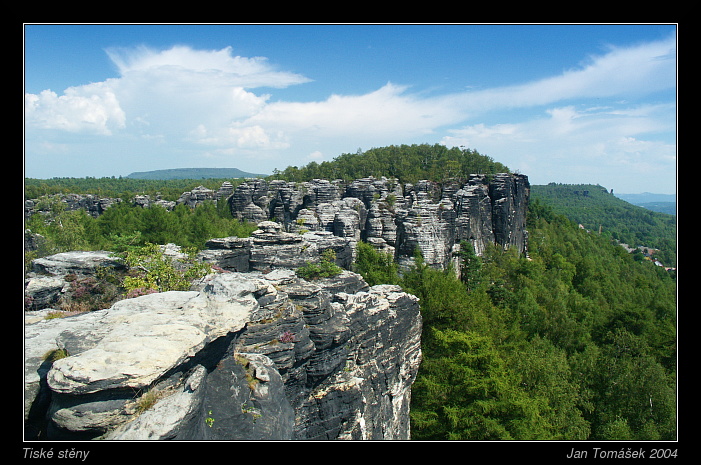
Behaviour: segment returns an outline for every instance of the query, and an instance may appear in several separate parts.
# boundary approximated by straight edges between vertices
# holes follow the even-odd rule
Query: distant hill
[[[663,202],[676,202],[676,194],[658,194],[645,192],[640,194],[622,194],[616,193],[615,196],[635,205],[639,205],[644,203]]]
[[[259,177],[267,177],[267,174],[257,174],[242,171],[236,168],[178,168],[176,169],[166,169],[132,173],[127,176],[129,178],[138,179],[161,180],[184,179],[236,178]]]
[[[658,194],[646,192],[641,194],[614,194],[618,197],[630,203],[653,211],[675,215],[676,213],[676,194]]]
[[[547,185],[531,185],[531,201],[538,200],[549,205],[558,213],[589,230],[598,232],[600,226],[603,234],[607,234],[621,242],[634,246],[639,245],[661,249],[664,257],[663,263],[670,265],[676,262],[676,218],[672,215],[658,212],[634,205],[612,194],[605,188],[599,185],[571,184],[551,183]]]
[[[635,205],[654,211],[668,214],[672,215],[676,215],[676,202],[646,202],[644,203],[639,203],[635,204]]]

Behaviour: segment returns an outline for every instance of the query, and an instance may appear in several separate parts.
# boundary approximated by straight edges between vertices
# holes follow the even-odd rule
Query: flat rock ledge
[[[346,271],[337,277],[311,282],[300,279],[289,269],[277,269],[267,274],[228,272],[209,275],[186,291],[165,292],[118,301],[110,309],[25,324],[25,438],[56,440],[164,440],[409,439],[409,394],[420,362],[421,317],[417,298],[394,286],[368,286],[359,275]]]

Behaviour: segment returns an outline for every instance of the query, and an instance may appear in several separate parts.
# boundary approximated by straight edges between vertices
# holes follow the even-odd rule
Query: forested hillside
[[[551,183],[547,185],[531,185],[531,202],[540,200],[552,206],[553,210],[587,229],[598,233],[600,227],[603,235],[634,247],[643,246],[661,250],[656,256],[665,266],[676,266],[676,217],[631,204],[615,196],[602,186],[596,185],[580,185]]]
[[[459,280],[453,270],[438,271],[419,264],[401,278],[391,260],[368,246],[359,245],[358,269],[372,284],[394,282],[420,297],[424,326],[422,338],[423,361],[412,391],[412,438],[427,440],[484,440],[499,439],[532,440],[664,440],[676,439],[676,302],[675,281],[663,269],[648,262],[637,262],[621,248],[604,237],[585,232],[541,203],[534,206],[529,213],[530,257],[521,257],[493,248],[480,258],[468,253]]]
[[[272,177],[293,181],[308,181],[315,178],[351,180],[371,176],[378,177],[395,177],[404,183],[412,183],[425,179],[439,181],[455,177],[468,177],[471,173],[490,174],[510,171],[506,166],[474,150],[458,148],[448,148],[442,145],[414,144],[374,148],[352,154],[343,154],[328,162],[312,162],[302,167],[291,166],[282,171],[277,170]]]
[[[43,196],[58,194],[90,194],[105,197],[128,199],[132,198],[136,195],[148,195],[155,197],[158,193],[165,200],[176,200],[183,193],[201,185],[212,190],[219,188],[224,181],[229,181],[234,187],[242,182],[242,179],[217,178],[199,179],[173,179],[167,180],[155,179],[142,179],[119,177],[103,177],[99,178],[91,177],[80,178],[60,177],[56,177],[48,179],[24,178],[24,191],[25,199],[37,199]]]

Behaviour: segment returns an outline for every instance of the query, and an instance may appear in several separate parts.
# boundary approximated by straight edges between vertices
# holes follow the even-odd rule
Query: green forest
[[[601,185],[569,184],[551,183],[547,185],[531,185],[531,201],[544,201],[557,212],[589,230],[598,232],[601,227],[601,234],[634,247],[643,246],[661,250],[655,257],[667,266],[676,266],[676,216],[658,212],[634,205],[616,197]]]
[[[425,266],[419,257],[413,270],[400,277],[393,262],[365,244],[359,244],[357,270],[372,284],[387,282],[399,284],[420,298],[424,326],[422,338],[423,361],[412,389],[412,439],[421,440],[670,440],[676,439],[676,288],[674,279],[663,269],[648,262],[636,262],[625,250],[599,235],[587,233],[543,204],[536,204],[529,212],[528,225],[530,241],[528,258],[495,248],[478,258],[467,249],[459,279],[456,270],[436,270]]]
[[[202,249],[206,241],[212,238],[233,236],[246,237],[256,229],[256,225],[240,221],[232,217],[225,199],[217,201],[205,202],[194,209],[182,204],[169,211],[159,206],[145,208],[133,205],[129,202],[123,202],[113,205],[97,218],[90,217],[84,210],[67,211],[64,203],[54,197],[48,197],[41,200],[47,204],[38,206],[43,210],[49,211],[49,215],[35,214],[25,221],[25,228],[43,237],[38,250],[26,253],[25,264],[29,264],[32,259],[56,253],[74,250],[118,250],[127,241],[133,246],[173,243],[183,247]]]
[[[411,435],[414,440],[673,440],[677,438],[676,383],[676,278],[647,260],[637,260],[611,239],[626,237],[601,217],[575,219],[547,196],[535,192],[528,212],[529,256],[492,247],[479,257],[464,243],[460,269],[437,270],[426,266],[418,253],[413,268],[400,275],[395,260],[361,241],[354,267],[370,284],[397,283],[420,298],[423,325],[422,344],[423,360],[412,390]],[[79,249],[119,250],[125,246],[171,243],[200,249],[208,238],[249,234],[255,226],[233,220],[224,202],[205,204],[194,209],[178,205],[172,213],[158,207],[145,209],[122,202],[95,219],[81,211],[67,212],[55,201],[48,216],[34,215],[24,226],[46,237],[45,253]],[[276,171],[273,177],[299,181],[321,178],[397,177],[403,182],[427,179],[465,178],[472,173],[508,172],[508,168],[472,150],[422,145],[386,147],[340,156],[333,161]],[[37,198],[31,188],[53,193],[58,189],[71,189],[80,182],[26,184],[26,198]],[[656,230],[641,238],[650,246],[670,238]],[[626,229],[629,233],[641,219],[631,213]],[[113,193],[126,188],[115,180]],[[600,223],[607,234],[594,233]],[[585,223],[591,233],[577,226]],[[198,180],[184,191],[204,182]],[[170,184],[158,185],[162,192]]]
[[[467,178],[472,173],[489,174],[509,172],[508,167],[476,151],[462,148],[448,148],[443,145],[413,144],[373,148],[363,152],[359,149],[357,153],[342,154],[331,161],[312,162],[302,167],[291,166],[281,171],[276,169],[272,177],[292,181],[308,181],[316,178],[323,179],[341,179],[347,181],[372,176],[379,178],[383,176],[397,178],[403,183],[414,183],[420,180],[428,179],[440,182],[452,178]]]
[[[122,177],[89,177],[81,178],[56,177],[49,179],[25,178],[24,185],[25,199],[34,199],[59,194],[89,194],[104,198],[116,198],[129,199],[137,195],[161,196],[163,200],[176,201],[181,194],[201,185],[215,191],[226,181],[231,182],[234,187],[241,183],[244,179],[218,178],[190,179],[175,179],[163,180]]]

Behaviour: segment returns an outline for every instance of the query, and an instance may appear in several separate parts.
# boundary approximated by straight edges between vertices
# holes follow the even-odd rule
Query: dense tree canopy
[[[581,224],[587,229],[598,232],[600,227],[602,234],[634,247],[643,246],[661,250],[656,256],[667,266],[676,266],[676,219],[673,215],[652,211],[642,207],[633,205],[616,197],[600,185],[570,184],[551,183],[547,185],[531,185],[531,201],[542,201],[553,208],[555,212],[565,216],[577,224]]]
[[[232,236],[246,237],[257,227],[252,224],[244,223],[232,218],[227,209],[212,202],[206,202],[193,209],[183,205],[177,205],[173,211],[169,211],[157,205],[147,208],[132,205],[128,202],[117,203],[109,208],[97,218],[90,217],[84,210],[66,211],[63,202],[53,198],[49,215],[35,214],[25,222],[25,228],[44,237],[39,250],[35,251],[29,258],[72,250],[117,250],[128,240],[135,245],[174,243],[183,247],[203,248],[206,241],[212,238]]]
[[[400,284],[420,298],[424,327],[422,338],[423,361],[412,391],[412,438],[430,440],[461,439],[570,440],[667,440],[676,438],[676,281],[663,269],[648,262],[637,261],[609,239],[581,229],[540,202],[529,213],[529,257],[519,257],[514,252],[491,248],[480,258],[467,253],[468,264],[458,276],[453,270],[437,270],[426,266],[419,255],[414,268],[400,277],[382,254],[359,244],[359,271],[374,283],[383,279]]]
[[[414,183],[419,180],[426,179],[440,181],[450,178],[466,178],[472,173],[491,174],[510,171],[507,167],[473,150],[454,147],[450,148],[440,144],[420,144],[418,145],[395,145],[340,155],[331,161],[312,162],[300,168],[291,166],[282,171],[278,171],[272,176],[291,181],[307,181],[316,178],[352,180],[372,176],[379,178],[383,176],[398,178],[401,182]]]

